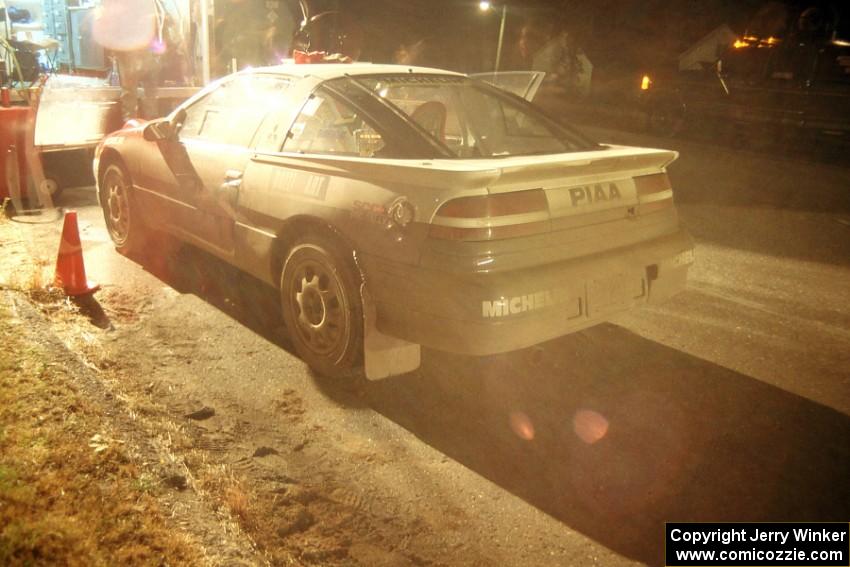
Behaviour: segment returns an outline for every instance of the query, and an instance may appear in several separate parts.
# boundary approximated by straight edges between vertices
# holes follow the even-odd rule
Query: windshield
[[[374,97],[404,117],[423,135],[429,138],[451,156],[457,158],[483,158],[561,153],[594,149],[598,146],[580,134],[561,126],[525,101],[484,83],[459,76],[411,74],[351,77],[329,81],[327,85],[335,89],[368,91]]]

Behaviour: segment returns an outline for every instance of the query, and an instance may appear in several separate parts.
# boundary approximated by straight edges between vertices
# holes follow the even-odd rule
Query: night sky
[[[505,46],[507,61],[523,25],[535,22],[548,31],[566,30],[573,36],[597,67],[656,67],[673,64],[677,55],[720,24],[727,23],[737,32],[742,32],[750,16],[765,0],[702,0],[696,1],[650,0],[527,0],[509,2]],[[488,57],[492,58],[498,37],[499,19],[497,12],[480,13],[477,1],[459,0],[327,0],[310,2],[314,14],[330,8],[348,12],[362,24],[365,30],[362,60],[390,61],[397,46],[424,40],[426,46],[420,63],[477,72]]]

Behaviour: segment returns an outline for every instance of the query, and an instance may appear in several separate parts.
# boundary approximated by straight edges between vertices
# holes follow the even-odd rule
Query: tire
[[[362,277],[353,260],[336,242],[327,236],[315,234],[302,237],[289,251],[282,269],[280,286],[282,314],[289,335],[299,356],[318,374],[333,378],[347,378],[356,376],[361,365],[363,350],[363,310],[360,288]]]
[[[128,175],[122,166],[112,163],[106,167],[101,178],[100,187],[101,194],[100,199],[108,232],[117,250],[122,253],[127,253],[140,250],[144,242],[146,229],[138,213],[135,209],[136,205]]]

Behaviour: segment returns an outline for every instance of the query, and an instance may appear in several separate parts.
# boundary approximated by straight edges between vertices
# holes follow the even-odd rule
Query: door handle
[[[243,172],[238,170],[230,169],[225,172],[225,182],[230,182],[242,180]]]

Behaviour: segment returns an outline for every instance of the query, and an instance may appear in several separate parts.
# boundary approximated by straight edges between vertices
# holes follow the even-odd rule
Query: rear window
[[[597,145],[579,133],[563,127],[526,101],[484,83],[464,77],[437,75],[384,75],[351,77],[329,81],[327,86],[347,92],[353,88],[368,91],[378,101],[403,117],[412,128],[444,149],[451,158],[488,158],[510,156],[552,154],[595,149]]]

